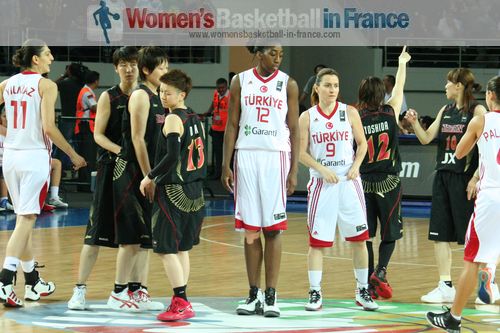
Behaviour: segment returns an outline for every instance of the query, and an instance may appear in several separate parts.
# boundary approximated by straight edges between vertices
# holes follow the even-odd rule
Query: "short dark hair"
[[[138,55],[138,64],[140,79],[145,80],[146,76],[142,70],[145,68],[150,72],[154,71],[155,68],[162,63],[168,61],[168,57],[166,52],[164,48],[153,46],[148,47],[144,47],[139,50]]]
[[[160,78],[160,82],[164,83],[164,84],[172,86],[178,89],[182,92],[185,92],[187,97],[192,88],[192,81],[190,77],[184,72],[178,69],[174,69],[165,74]]]
[[[227,85],[228,83],[228,81],[224,78],[219,78],[218,80],[217,78],[216,85],[224,84]]]
[[[99,80],[100,76],[100,75],[98,72],[94,71],[88,71],[85,75],[85,84],[89,84],[93,83],[98,80]]]
[[[322,64],[317,64],[314,68],[314,74],[317,74],[321,69],[326,68],[327,68],[327,66]]]
[[[131,61],[137,61],[138,59],[138,51],[136,47],[132,46],[124,46],[117,49],[113,52],[112,61],[115,67],[118,66],[119,62],[122,61],[130,62]]]
[[[393,75],[385,75],[384,79],[385,78],[388,79],[386,80],[390,82],[392,86],[395,86],[395,76]]]

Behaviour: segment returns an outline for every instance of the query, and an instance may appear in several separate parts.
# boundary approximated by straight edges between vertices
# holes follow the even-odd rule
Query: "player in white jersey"
[[[276,299],[276,289],[281,259],[281,232],[287,229],[286,196],[293,193],[297,182],[299,133],[298,128],[298,86],[294,80],[278,69],[283,57],[282,46],[249,47],[259,61],[257,67],[243,72],[233,78],[230,91],[231,95],[224,141],[224,151],[221,180],[228,191],[234,192],[236,229],[245,231],[245,256],[248,279],[250,287],[249,297],[244,304],[239,305],[236,311],[239,315],[262,314],[267,317],[276,317],[280,315]],[[260,291],[260,275],[263,258],[265,262],[265,292]],[[229,166],[234,151],[234,176]],[[261,229],[265,239],[265,248],[263,249],[260,234]]]
[[[498,231],[500,227],[500,220],[498,216],[498,208],[500,204],[500,76],[495,76],[487,84],[485,99],[490,112],[485,115],[481,114],[474,116],[470,122],[466,132],[458,144],[455,154],[457,159],[465,157],[474,147],[477,142],[479,153],[479,166],[480,172],[479,189],[474,210],[467,229],[464,256],[464,268],[459,281],[457,290],[452,307],[445,312],[439,314],[428,312],[427,319],[433,326],[441,328],[451,332],[459,332],[461,324],[461,315],[469,296],[472,292],[476,283],[480,263],[496,263],[500,255],[500,239]],[[492,299],[491,290],[485,292],[485,303],[490,303]],[[492,272],[486,269],[480,271],[480,276],[484,271],[488,276]]]
[[[57,96],[57,86],[50,80],[43,78],[41,74],[48,73],[53,59],[50,49],[43,42],[31,40],[25,43],[13,56],[13,63],[24,71],[0,83],[0,104],[5,103],[7,122],[7,133],[4,146],[3,171],[7,186],[13,202],[14,210],[17,216],[15,228],[8,242],[2,271],[0,273],[0,298],[6,306],[19,307],[24,304],[18,299],[13,289],[13,281],[17,268],[21,263],[25,276],[25,299],[35,301],[54,292],[56,286],[51,282],[47,283],[41,279],[35,268],[32,244],[32,229],[46,197],[50,170],[50,155],[51,141],[70,157],[76,169],[86,165],[86,161],[75,152],[56,127],[54,106]]]
[[[310,285],[309,301],[306,305],[306,310],[315,311],[321,309],[322,305],[321,283],[323,266],[323,249],[333,246],[337,223],[341,234],[345,240],[351,242],[355,277],[357,282],[356,303],[366,310],[375,310],[379,307],[372,299],[368,291],[368,254],[365,241],[369,238],[365,202],[359,169],[367,150],[367,145],[358,111],[354,107],[341,103],[337,100],[339,92],[339,74],[331,68],[325,68],[319,72],[313,88],[312,107],[301,115],[299,120],[300,130],[300,162],[310,168],[310,180],[308,186],[308,215],[307,219],[309,234],[308,273]],[[354,140],[357,147],[354,151]]]

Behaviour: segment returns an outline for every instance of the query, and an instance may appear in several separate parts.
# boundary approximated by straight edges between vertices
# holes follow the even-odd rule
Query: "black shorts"
[[[448,242],[456,242],[459,244],[464,244],[467,227],[474,208],[474,200],[467,200],[466,187],[472,176],[467,174],[444,171],[437,171],[434,179],[432,193],[432,205],[428,239],[430,240]]]
[[[143,178],[140,168],[137,162],[128,162],[120,158],[117,158],[114,170],[113,181],[113,198],[115,214],[116,228],[116,244],[123,245],[139,244],[144,248],[152,248],[151,233],[151,215],[152,205],[141,193],[139,189],[140,183]]]
[[[395,175],[388,175],[379,180],[362,180],[365,196],[369,234],[370,238],[375,237],[378,225],[377,221],[380,221],[380,236],[382,241],[394,241],[403,237],[403,221],[401,215],[401,202],[402,194],[401,183],[399,177]]]
[[[114,248],[119,247],[115,242],[115,226],[113,202],[113,178],[114,162],[108,162],[106,163],[97,163],[97,169],[96,184],[92,203],[90,209],[89,219],[84,240],[84,244],[102,246]]]
[[[193,246],[199,244],[199,239],[204,213],[203,181],[181,185],[177,184],[163,185],[157,185],[156,189],[152,220],[153,230],[153,248],[155,253],[166,254],[171,254],[191,250]]]

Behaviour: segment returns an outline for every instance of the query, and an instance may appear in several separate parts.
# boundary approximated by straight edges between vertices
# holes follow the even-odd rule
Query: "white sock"
[[[51,199],[58,198],[59,188],[59,186],[50,186],[50,197]]]
[[[354,273],[356,280],[358,289],[359,288],[368,288],[368,268],[365,268],[361,269],[354,269]]]
[[[456,320],[460,320],[459,321],[461,320],[461,316],[457,316],[451,313],[451,310],[450,312],[451,316]]]
[[[21,265],[24,272],[27,273],[32,273],[35,268],[35,263],[34,259],[32,259],[28,261],[21,261]]]
[[[487,264],[486,267],[487,268],[491,270],[492,277],[491,281],[494,282],[495,278],[496,269],[497,265],[495,264]]]
[[[6,257],[4,263],[3,268],[11,271],[16,272],[20,262],[19,258],[13,257]]]
[[[320,288],[322,277],[322,271],[308,271],[308,275],[310,284],[310,289],[313,290],[317,290],[317,291],[321,290],[321,286]]]

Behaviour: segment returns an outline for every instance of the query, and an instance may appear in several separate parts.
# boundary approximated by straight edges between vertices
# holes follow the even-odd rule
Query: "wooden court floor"
[[[247,293],[247,282],[243,255],[241,235],[233,231],[233,220],[231,216],[213,216],[205,219],[201,243],[191,253],[191,274],[188,286],[188,297],[232,297],[245,298]],[[388,278],[394,290],[394,296],[390,302],[384,301],[379,304],[406,303],[420,303],[420,296],[436,287],[438,279],[433,252],[433,244],[427,240],[427,219],[412,219],[405,219],[404,237],[397,244],[388,272]],[[76,278],[84,226],[73,227],[38,229],[34,230],[35,259],[46,266],[40,271],[43,279],[54,281],[57,286],[56,292],[36,305],[64,303],[70,298]],[[306,299],[308,287],[306,254],[308,237],[306,229],[304,213],[290,213],[289,218],[289,230],[283,234],[283,252],[280,279],[278,289],[279,299]],[[328,253],[324,260],[323,293],[325,299],[353,299],[355,283],[353,275],[350,246],[337,237],[336,244]],[[115,250],[102,249],[96,265],[88,283],[87,301],[105,301],[113,287],[114,276]],[[171,290],[158,257],[152,253],[148,286],[152,297],[161,297],[165,303],[170,296]],[[0,312],[0,333],[32,333],[61,332],[58,330],[19,324],[4,315],[9,311],[20,311],[16,309],[5,309],[1,307]],[[454,244],[452,278],[456,282],[461,271],[463,248]],[[500,322],[498,326],[486,326],[476,325],[475,332],[500,332]],[[3,261],[3,253],[10,231],[1,231],[0,236],[0,252]],[[23,279],[21,276],[16,289],[19,297],[23,295]],[[498,304],[490,307],[486,310],[496,316],[500,311]],[[470,300],[468,307],[474,308],[473,296]],[[373,248],[379,248],[376,241]],[[120,329],[121,333],[130,331]]]

